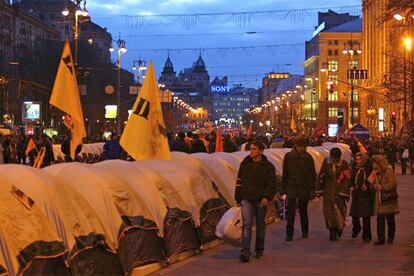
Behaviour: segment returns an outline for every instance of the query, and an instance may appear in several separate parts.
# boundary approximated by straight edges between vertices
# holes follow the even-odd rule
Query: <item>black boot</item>
[[[329,237],[330,241],[336,241],[337,239],[337,231],[333,229],[329,229],[330,239]]]

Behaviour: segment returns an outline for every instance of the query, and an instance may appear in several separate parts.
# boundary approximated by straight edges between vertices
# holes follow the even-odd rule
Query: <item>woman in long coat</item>
[[[352,238],[356,238],[361,230],[360,218],[363,222],[362,229],[362,240],[367,243],[371,241],[372,238],[371,233],[371,218],[374,214],[374,208],[375,192],[372,186],[367,180],[372,171],[372,165],[366,154],[357,152],[355,166],[353,169],[351,180],[352,202],[350,212],[352,219],[353,228],[352,231]]]
[[[373,164],[374,170],[369,179],[372,184],[373,184],[376,191],[374,210],[377,215],[377,233],[378,239],[375,243],[375,245],[385,245],[385,220],[388,226],[387,243],[393,243],[395,235],[395,214],[399,213],[399,209],[397,189],[397,182],[392,168],[383,156],[377,155],[371,158]]]
[[[350,171],[347,162],[341,159],[341,150],[338,148],[332,148],[330,151],[330,156],[324,160],[319,176],[320,177],[319,184],[319,188],[323,193],[323,212],[325,219],[326,225],[329,230],[330,236],[330,240],[334,241],[342,235],[342,230],[345,224],[346,212],[346,194],[350,194],[345,191],[349,190],[350,178]]]

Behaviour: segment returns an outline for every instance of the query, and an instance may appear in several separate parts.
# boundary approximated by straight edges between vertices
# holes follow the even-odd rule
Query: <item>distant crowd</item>
[[[70,140],[69,136],[54,136],[51,138],[45,134],[31,136],[20,135],[0,135],[0,163],[9,163],[28,164],[33,166],[37,155],[41,148],[45,148],[45,154],[41,167],[47,166],[56,162],[54,157],[52,145],[60,145],[61,150],[65,156],[65,162],[73,161],[70,157]],[[306,137],[308,146],[319,146],[326,142],[337,142],[344,143],[349,145],[354,155],[361,150],[361,146],[369,157],[376,155],[384,155],[389,163],[395,169],[396,162],[401,163],[402,173],[406,175],[408,167],[412,175],[414,172],[414,139],[397,137],[378,138],[374,137],[366,140],[358,139],[355,137],[338,137],[328,138],[322,135],[318,137]],[[210,133],[180,132],[174,133],[168,133],[168,141],[171,151],[176,151],[188,153],[197,153],[201,152],[210,153],[215,153],[217,146],[217,134],[213,131]],[[265,148],[293,148],[296,136],[259,135],[252,135],[249,137],[245,134],[225,134],[222,138],[222,148],[220,151],[227,152],[246,151],[250,149],[250,145],[253,140],[262,142]],[[93,141],[96,142],[104,142],[102,159],[129,159],[127,154],[122,148],[119,143],[120,137],[114,134],[105,141]],[[79,153],[82,148],[78,148],[76,152]],[[32,139],[33,143],[29,143]]]

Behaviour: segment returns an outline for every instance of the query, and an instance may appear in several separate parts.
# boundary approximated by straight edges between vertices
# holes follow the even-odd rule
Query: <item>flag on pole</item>
[[[71,159],[75,160],[75,152],[77,147],[82,144],[83,137],[86,137],[86,132],[84,124],[83,114],[80,99],[75,69],[68,40],[66,40],[57,73],[49,103],[62,111],[66,113],[64,123],[71,130],[70,151]]]
[[[27,146],[25,151],[25,155],[28,156],[30,152],[34,149],[38,150],[37,149],[36,145],[35,143],[33,139],[34,138],[30,138]]]
[[[121,136],[120,143],[124,150],[136,160],[149,159],[159,159],[170,160],[171,158],[167,137],[167,133],[160,102],[158,86],[152,62],[152,60],[149,65],[143,85],[133,106],[131,115]]]
[[[293,116],[292,115],[290,124],[290,128],[294,134],[295,132],[296,134],[297,130],[296,123]]]
[[[252,130],[253,126],[251,122],[247,131],[247,138],[250,139],[251,138],[253,129]]]
[[[210,119],[208,119],[207,124],[209,133],[210,133],[214,130],[212,125],[212,121],[211,123]]]
[[[223,148],[222,133],[222,129],[220,125],[217,130],[216,140],[215,151],[216,152],[223,152]]]

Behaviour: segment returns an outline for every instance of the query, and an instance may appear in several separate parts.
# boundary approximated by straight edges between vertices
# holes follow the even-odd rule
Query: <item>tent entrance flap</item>
[[[186,211],[181,210],[177,208],[170,208],[167,213],[165,217],[164,224],[164,235],[163,239],[166,252],[168,258],[170,258],[186,251],[195,250],[200,250],[201,245],[195,226],[193,219],[190,213]]]
[[[222,199],[218,198],[213,198],[204,203],[200,211],[200,223],[199,232],[200,236],[201,244],[209,243],[217,238],[215,234],[216,227],[224,213],[228,210],[228,207],[223,203]]]
[[[117,253],[124,271],[130,273],[134,268],[154,263],[159,263],[166,264],[166,257],[162,245],[162,239],[158,236],[159,230],[155,222],[146,219],[142,216],[132,217],[123,216],[122,218],[124,222],[120,231],[119,240],[119,248]]]

